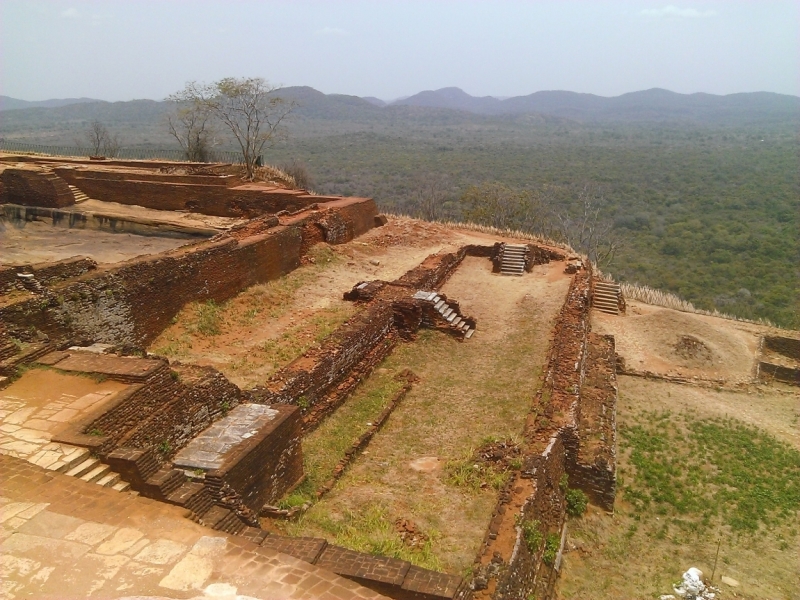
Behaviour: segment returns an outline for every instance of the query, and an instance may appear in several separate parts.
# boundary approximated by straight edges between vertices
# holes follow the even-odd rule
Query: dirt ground
[[[210,335],[197,330],[198,305],[188,305],[169,327],[151,344],[149,351],[183,362],[213,367],[221,371],[235,384],[247,388],[262,383],[275,370],[288,363],[333,326],[345,320],[355,309],[352,303],[343,300],[343,294],[361,281],[378,279],[392,281],[418,265],[429,255],[442,251],[453,251],[468,243],[492,244],[495,240],[477,233],[448,230],[434,224],[405,219],[392,219],[386,226],[374,229],[350,243],[338,246],[318,245],[313,251],[315,262],[301,267],[279,280],[245,290],[221,306],[219,334]]]
[[[57,261],[75,256],[88,256],[100,263],[116,263],[141,255],[161,253],[187,244],[190,240],[164,237],[144,236],[125,233],[109,233],[103,231],[56,227],[42,221],[27,222],[24,227],[18,228],[0,219],[0,246],[3,250],[0,260],[5,264],[15,265]]]
[[[615,316],[593,310],[592,317],[593,332],[615,335],[617,352],[625,359],[627,368],[638,371],[648,371],[659,374],[712,379],[723,379],[730,384],[746,382],[752,378],[761,335],[774,330],[755,324],[678,311],[631,301],[628,305],[627,315]]]
[[[451,461],[464,461],[487,438],[505,439],[519,435],[532,398],[537,389],[554,319],[563,302],[571,278],[563,274],[563,263],[538,266],[522,277],[505,277],[492,273],[489,259],[467,258],[441,291],[459,302],[463,313],[477,318],[476,334],[463,344],[440,332],[424,332],[416,342],[401,345],[382,365],[377,377],[409,368],[420,378],[377,435],[330,494],[312,508],[296,525],[290,525],[292,534],[323,536],[345,545],[354,537],[370,537],[369,523],[361,524],[351,516],[371,513],[378,507],[386,520],[408,519],[429,538],[436,565],[449,572],[463,573],[473,562],[496,501],[496,491],[489,489],[474,490],[457,487],[447,480],[446,465]],[[350,521],[349,529],[343,532],[341,524]],[[436,468],[419,468],[423,465],[440,465]]]

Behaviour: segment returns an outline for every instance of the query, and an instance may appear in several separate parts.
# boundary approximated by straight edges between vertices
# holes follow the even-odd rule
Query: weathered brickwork
[[[46,303],[38,298],[0,308],[0,319],[10,324],[31,324],[54,338],[88,338],[94,341],[118,345],[145,346],[161,332],[187,302],[208,300],[223,301],[249,286],[279,277],[299,266],[300,234],[296,228],[275,227],[266,233],[239,240],[224,236],[217,240],[182,248],[156,256],[133,259],[113,268],[85,275],[77,280],[51,288],[52,295]]]
[[[272,406],[278,414],[268,427],[264,427],[251,437],[243,440],[224,456],[222,466],[205,472],[205,484],[218,500],[222,494],[222,487],[225,483],[237,492],[246,506],[257,513],[263,505],[276,502],[291,486],[299,481],[303,475],[303,464],[300,443],[300,415],[295,406]]]
[[[63,281],[74,278],[97,268],[97,264],[93,259],[82,256],[77,256],[54,262],[25,265],[5,266],[0,266],[0,295],[13,289],[22,287],[17,273],[32,274],[37,282],[42,285],[51,286]]]
[[[74,204],[75,199],[66,182],[48,169],[33,166],[19,168],[7,167],[0,174],[0,204],[7,203],[28,206],[48,207],[59,208]]]
[[[579,407],[577,451],[571,450],[568,454],[569,486],[585,492],[593,503],[609,511],[613,510],[616,488],[616,408],[618,393],[616,379],[615,346],[614,337],[590,333],[588,337],[586,367],[586,372],[581,392]]]

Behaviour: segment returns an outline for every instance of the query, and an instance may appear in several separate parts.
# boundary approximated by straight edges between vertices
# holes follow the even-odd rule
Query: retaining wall
[[[266,233],[241,240],[225,237],[202,244],[185,247],[152,257],[137,258],[110,269],[52,288],[48,296],[35,298],[0,309],[0,319],[8,323],[23,326],[33,325],[51,337],[61,338],[78,337],[111,344],[143,347],[157,337],[186,303],[193,301],[224,301],[251,285],[275,279],[299,266],[300,233],[297,228],[275,227]]]
[[[66,182],[52,172],[33,167],[18,168],[12,167],[7,167],[0,172],[0,204],[10,203],[20,205],[59,208],[69,206],[75,203],[74,197]]]

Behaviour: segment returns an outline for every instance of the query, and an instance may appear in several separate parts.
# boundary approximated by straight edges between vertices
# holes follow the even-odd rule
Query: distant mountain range
[[[564,91],[541,91],[529,95],[501,99],[493,97],[474,97],[455,87],[423,92],[388,103],[377,98],[323,93],[307,86],[282,88],[280,95],[297,103],[293,121],[307,135],[314,135],[323,130],[353,131],[380,126],[456,126],[499,119],[536,119],[553,124],[679,122],[727,125],[800,123],[800,97],[764,92],[717,95],[700,93],[678,94],[661,88],[608,97]],[[172,107],[167,101],[137,100],[126,102],[108,102],[86,98],[29,102],[0,95],[0,136],[6,135],[13,139],[47,139],[59,144],[74,139],[73,131],[84,130],[87,123],[95,119],[122,129],[129,139],[145,137],[153,144],[168,142],[163,133],[163,117]]]
[[[41,101],[29,101],[17,99],[8,96],[0,95],[0,111],[17,109],[38,108],[55,108],[74,104],[100,102],[100,100],[88,98],[79,98],[53,99]]]
[[[454,86],[433,91],[425,91],[393,103],[397,105],[452,109],[487,115],[538,113],[553,115],[576,120],[614,120],[637,121],[685,119],[719,119],[747,115],[795,116],[800,109],[800,97],[764,92],[730,94],[723,96],[703,93],[681,94],[658,88],[608,97],[564,91],[541,91],[529,95],[513,97],[502,100],[494,97],[475,97]]]

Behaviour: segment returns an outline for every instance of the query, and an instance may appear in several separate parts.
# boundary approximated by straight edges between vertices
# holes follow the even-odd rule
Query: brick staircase
[[[469,324],[468,320],[461,314],[457,306],[452,306],[443,298],[435,292],[419,291],[412,296],[416,299],[423,300],[432,304],[433,308],[455,333],[462,335],[464,339],[470,339],[474,333],[475,328]],[[424,316],[423,319],[423,325],[429,327],[435,327],[435,323]]]
[[[592,297],[592,306],[599,311],[615,315],[619,315],[620,288],[619,284],[597,280],[594,283],[594,291]]]
[[[68,186],[73,195],[75,199],[76,204],[83,202],[90,199],[87,195],[78,188],[72,184],[68,184]]]
[[[500,271],[501,275],[520,276],[524,273],[526,257],[529,250],[526,245],[504,244],[502,250]]]

